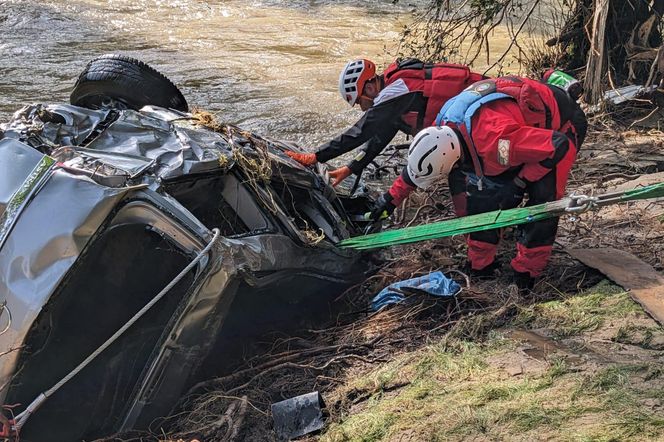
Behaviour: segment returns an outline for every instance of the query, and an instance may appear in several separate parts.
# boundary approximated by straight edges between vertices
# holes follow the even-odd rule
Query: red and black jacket
[[[461,134],[464,141],[464,157],[462,167],[474,171],[477,176],[497,176],[509,171],[517,171],[521,178],[530,182],[538,181],[560,162],[572,163],[585,137],[587,129],[587,120],[579,105],[561,89],[531,79],[512,77],[504,77],[499,79],[479,81],[446,103],[441,113],[441,120]],[[402,201],[414,188],[405,170],[391,188],[390,193],[397,202]],[[564,191],[563,182],[557,193]]]
[[[519,175],[527,181],[537,181],[547,173],[571,151],[574,157],[585,137],[587,126],[585,115],[576,102],[561,89],[531,79],[514,77],[503,77],[498,79],[484,80],[476,83],[447,103],[441,111],[438,119],[455,128],[462,134],[478,177],[499,175],[513,168],[521,168]]]
[[[317,161],[324,162],[348,152],[365,143],[368,144],[349,165],[352,172],[357,174],[381,152],[399,131],[413,135],[426,126],[430,125],[443,104],[473,83],[486,77],[470,71],[467,66],[443,63],[432,64],[413,59],[408,59],[390,64],[380,78],[384,88],[394,84],[397,80],[402,80],[409,91],[374,105],[350,128],[332,140],[318,148]]]

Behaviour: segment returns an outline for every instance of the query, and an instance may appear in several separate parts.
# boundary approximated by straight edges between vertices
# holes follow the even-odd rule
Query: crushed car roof
[[[254,157],[262,153],[266,159],[277,162],[290,173],[289,180],[301,180],[301,184],[313,184],[318,176],[283,154],[283,150],[293,147],[286,143],[257,136],[231,125],[216,123],[211,115],[204,112],[189,114],[148,105],[139,111],[93,110],[70,105],[45,105],[39,104],[27,106],[15,113],[11,121],[0,126],[0,133],[3,138],[18,139],[72,167],[96,172],[98,180],[107,179],[104,184],[117,186],[155,179],[172,179],[180,176],[230,168],[244,156]],[[73,151],[66,146],[76,146]]]

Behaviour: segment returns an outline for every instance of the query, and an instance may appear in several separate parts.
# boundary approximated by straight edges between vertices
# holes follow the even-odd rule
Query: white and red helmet
[[[418,188],[425,189],[442,176],[447,176],[454,165],[461,157],[461,143],[458,136],[454,130],[446,126],[439,127],[432,126],[424,129],[415,136],[409,147],[407,165],[407,171],[410,179]]]
[[[346,64],[339,77],[339,91],[344,100],[348,102],[352,107],[356,104],[359,97],[362,93],[365,83],[376,76],[376,67],[374,63],[366,59],[357,59]]]

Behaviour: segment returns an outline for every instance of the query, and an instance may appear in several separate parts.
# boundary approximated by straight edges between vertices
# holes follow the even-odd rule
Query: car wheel
[[[107,54],[90,61],[79,77],[70,96],[70,103],[74,105],[94,109],[106,108],[127,109],[137,110],[146,105],[153,105],[188,112],[188,105],[183,95],[173,83],[165,76],[145,63],[133,58],[115,54]]]

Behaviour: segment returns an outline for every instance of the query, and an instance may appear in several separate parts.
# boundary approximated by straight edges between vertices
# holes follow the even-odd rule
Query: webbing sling
[[[528,207],[494,211],[417,226],[388,231],[351,238],[341,241],[338,245],[343,248],[350,248],[360,250],[364,250],[422,241],[475,232],[529,223],[560,216],[566,213],[578,213],[616,203],[645,199],[664,197],[664,182],[620,192],[616,192],[590,197],[583,195],[574,195],[555,201]]]

